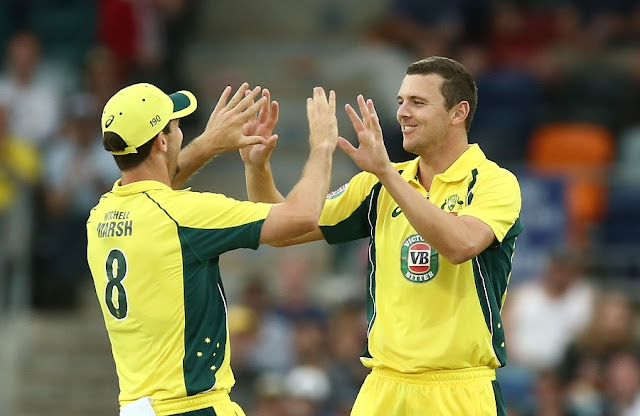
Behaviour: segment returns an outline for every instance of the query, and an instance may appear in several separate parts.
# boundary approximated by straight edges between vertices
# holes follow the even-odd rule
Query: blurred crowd
[[[620,263],[636,265],[640,238],[640,47],[640,3],[632,0],[449,0],[391,0],[386,10],[361,33],[362,48],[352,53],[368,68],[373,90],[393,101],[398,79],[386,80],[385,69],[432,55],[450,56],[464,64],[475,75],[479,89],[479,104],[470,134],[493,160],[523,175],[549,175],[563,180],[563,213],[568,225],[532,274],[512,285],[503,311],[510,358],[509,365],[498,373],[511,415],[640,415],[640,361],[638,335],[637,286],[614,287],[608,283],[614,269],[637,284],[640,267],[617,267]],[[98,0],[7,0],[1,4],[4,64],[0,78],[0,314],[22,300],[32,307],[74,309],[79,289],[90,279],[85,258],[85,222],[89,211],[119,175],[110,155],[102,149],[99,121],[104,102],[120,88],[133,82],[149,81],[168,91],[186,88],[178,64],[184,45],[197,35],[187,29],[202,2],[185,0]],[[327,302],[314,294],[326,282],[312,270],[304,252],[282,256],[277,269],[244,278],[241,293],[229,308],[233,367],[238,382],[231,395],[252,415],[346,416],[367,371],[357,360],[366,342],[364,260],[360,246],[338,248],[344,255],[333,263],[332,273],[350,275],[363,292],[342,302]],[[389,151],[394,160],[406,160],[391,109],[389,118],[382,117]],[[42,30],[42,11],[68,13],[70,26]],[[55,35],[70,30],[69,38],[56,44]],[[529,253],[516,250],[515,264]],[[525,234],[536,230],[523,219]],[[327,78],[339,72],[326,65]],[[54,58],[66,60],[61,72]],[[529,204],[523,191],[523,206]]]

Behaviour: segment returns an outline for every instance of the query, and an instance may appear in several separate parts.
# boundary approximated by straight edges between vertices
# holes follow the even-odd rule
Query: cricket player
[[[368,340],[361,357],[362,364],[372,369],[361,388],[352,410],[353,416],[422,416],[426,415],[477,416],[507,415],[494,370],[506,364],[505,336],[500,314],[506,295],[516,240],[522,229],[519,219],[521,200],[519,185],[515,176],[488,159],[477,144],[469,144],[467,135],[477,103],[477,86],[465,68],[457,62],[443,57],[431,57],[410,65],[399,89],[397,119],[403,132],[403,148],[418,157],[405,163],[392,164],[387,155],[377,114],[372,101],[357,97],[360,115],[349,105],[345,106],[360,141],[357,148],[341,137],[338,144],[363,171],[328,196],[317,228],[306,236],[280,243],[286,245],[322,239],[332,244],[365,238],[369,240],[367,287]],[[273,145],[258,145],[242,149],[250,200],[275,202],[283,200],[270,179],[268,159]]]
[[[111,344],[119,380],[121,416],[181,415],[220,416],[244,415],[243,410],[228,397],[234,378],[230,365],[226,299],[218,264],[220,255],[236,248],[256,248],[261,244],[294,238],[313,230],[317,223],[329,187],[333,153],[337,142],[337,121],[335,115],[335,93],[331,91],[328,98],[322,88],[316,88],[307,103],[311,151],[300,181],[281,203],[269,204],[237,201],[218,194],[175,189],[208,160],[222,151],[233,150],[249,144],[268,143],[276,138],[242,134],[247,122],[255,126],[275,124],[277,109],[266,92],[254,103],[261,87],[250,90],[244,83],[230,99],[231,87],[226,88],[212,113],[204,132],[181,151],[183,136],[179,120],[196,110],[196,99],[192,93],[183,91],[168,95],[151,84],[136,84],[120,90],[106,103],[102,116],[103,143],[106,150],[112,152],[122,176],[91,212],[87,224],[88,243],[87,256]]]

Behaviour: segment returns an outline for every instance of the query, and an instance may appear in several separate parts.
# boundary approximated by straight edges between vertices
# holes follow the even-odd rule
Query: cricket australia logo
[[[463,205],[464,203],[461,199],[460,201],[458,194],[454,194],[446,199],[446,201],[442,204],[441,209],[447,208],[449,212],[452,212],[459,205]]]
[[[439,259],[438,252],[425,242],[423,238],[418,234],[414,234],[406,239],[402,245],[401,250],[401,270],[405,278],[413,282],[422,283],[430,280],[437,274],[439,266]]]

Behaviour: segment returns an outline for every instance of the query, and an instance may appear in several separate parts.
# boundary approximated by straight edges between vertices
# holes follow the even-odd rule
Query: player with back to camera
[[[121,416],[156,416],[187,414],[195,416],[221,416],[244,415],[240,407],[229,399],[229,392],[235,381],[230,366],[226,300],[218,265],[219,255],[237,248],[251,248],[306,234],[316,226],[329,187],[332,157],[338,138],[334,91],[327,96],[322,88],[315,88],[307,102],[310,154],[299,182],[281,203],[269,204],[237,201],[220,194],[176,190],[199,168],[216,154],[251,144],[274,142],[277,138],[243,134],[243,129],[272,129],[278,114],[277,102],[271,103],[268,91],[255,103],[260,87],[249,91],[246,83],[229,99],[231,87],[224,90],[202,134],[181,151],[183,135],[178,122],[196,109],[196,99],[190,92],[182,91],[168,95],[151,84],[136,84],[120,90],[105,105],[102,117],[103,142],[106,150],[112,152],[122,176],[91,212],[87,224],[88,243],[87,256],[111,344],[119,380]]]
[[[360,141],[357,149],[341,137],[338,144],[363,171],[328,196],[317,228],[306,236],[279,243],[287,245],[323,239],[332,244],[363,238],[369,238],[367,293],[368,340],[361,357],[362,364],[373,369],[362,386],[352,410],[354,416],[507,415],[494,369],[506,364],[506,347],[500,312],[506,295],[516,238],[522,230],[519,218],[521,199],[518,182],[513,174],[488,160],[477,144],[469,144],[467,135],[477,102],[477,89],[473,78],[461,64],[448,58],[430,57],[410,65],[399,89],[397,116],[403,135],[403,148],[419,157],[405,163],[391,163],[384,145],[383,136],[373,102],[358,95],[357,100],[361,116],[349,105],[345,106]],[[241,152],[245,167],[249,197],[253,201],[275,202],[283,200],[272,181],[269,159],[274,143],[243,148]]]

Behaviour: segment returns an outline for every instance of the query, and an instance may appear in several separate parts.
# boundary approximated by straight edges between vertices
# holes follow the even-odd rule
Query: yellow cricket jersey
[[[510,274],[516,238],[522,230],[519,218],[521,199],[518,182],[514,175],[488,159],[477,145],[472,145],[443,173],[435,176],[428,194],[417,179],[419,158],[396,165],[403,178],[438,207],[453,214],[474,216],[490,226],[498,242],[474,258],[459,265],[452,264],[428,244],[428,236],[419,236],[390,195],[373,174],[362,172],[328,196],[320,221],[320,227],[328,243],[337,243],[365,237],[370,238],[367,284],[368,343],[360,360],[368,367],[385,367],[406,373],[413,373],[436,369],[457,369],[486,366],[496,368],[506,364],[505,338],[500,316]]]
[[[211,390],[229,390],[235,382],[229,363],[229,342],[226,299],[220,275],[218,261],[222,253],[238,248],[258,248],[262,224],[272,205],[237,201],[218,194],[176,191],[157,181],[142,181],[122,186],[118,180],[112,190],[104,195],[90,214],[87,224],[88,243],[87,256],[111,344],[120,386],[120,405],[149,395],[155,400],[182,398]]]

